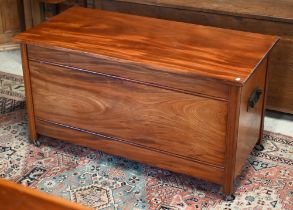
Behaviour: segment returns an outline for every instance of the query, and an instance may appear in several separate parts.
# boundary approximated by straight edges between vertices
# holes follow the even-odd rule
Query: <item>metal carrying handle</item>
[[[247,108],[248,112],[249,110],[254,108],[259,100],[262,93],[262,90],[260,88],[256,88],[252,93],[250,97],[249,98]]]

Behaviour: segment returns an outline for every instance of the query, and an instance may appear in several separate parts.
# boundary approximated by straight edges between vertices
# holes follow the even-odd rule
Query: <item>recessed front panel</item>
[[[30,62],[30,70],[33,93],[35,115],[37,119],[45,120],[71,127],[103,136],[111,140],[122,142],[135,147],[139,147],[181,158],[188,159],[222,167],[224,163],[225,140],[226,134],[227,102],[168,90],[160,88],[95,74],[51,65]]]
[[[110,141],[104,138],[98,136],[72,129],[57,125],[52,124],[41,120],[37,120],[37,129],[40,134],[67,141],[80,145],[86,146],[94,149],[98,149],[108,153],[134,160],[154,166],[159,167],[165,169],[174,171],[178,173],[182,173],[204,179],[205,180],[215,182],[213,183],[223,184],[224,180],[224,169],[219,167],[213,167],[208,164],[204,164],[190,160],[180,158],[159,152],[146,149],[141,147],[137,147],[117,141]]]

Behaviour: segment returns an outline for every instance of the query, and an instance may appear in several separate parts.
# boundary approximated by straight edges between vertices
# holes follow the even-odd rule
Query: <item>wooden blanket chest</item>
[[[72,8],[42,24],[17,36],[16,40],[22,42],[22,54],[31,140],[37,141],[37,134],[49,136],[100,150],[163,168],[197,177],[222,185],[225,194],[230,195],[233,190],[233,182],[250,152],[262,136],[268,55],[278,38],[271,36],[227,30],[176,22],[76,7]]]

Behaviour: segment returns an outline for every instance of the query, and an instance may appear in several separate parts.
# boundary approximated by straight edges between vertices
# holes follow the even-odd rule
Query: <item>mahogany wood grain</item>
[[[158,167],[197,177],[215,183],[219,184],[223,184],[224,171],[222,168],[218,167],[211,166],[207,164],[203,164],[186,159],[178,157],[168,155],[161,152],[153,151],[147,149],[142,147],[137,147],[117,141],[108,141],[110,140],[86,131],[85,130],[81,131],[80,129],[69,128],[64,125],[55,125],[49,122],[37,120],[37,129],[40,134],[53,137],[74,143],[79,145],[86,146],[100,150],[108,153],[113,154],[135,160]]]
[[[248,113],[243,110],[254,87],[258,84],[264,89],[266,66],[266,59],[279,38],[270,36],[226,30],[121,14],[77,8],[73,8],[43,24],[18,36],[17,40],[28,44],[28,58],[26,52],[23,57],[30,64],[24,70],[31,79],[30,93],[33,97],[33,103],[28,104],[34,112],[36,131],[40,134],[87,146],[166,169],[194,176],[223,185],[225,194],[233,193],[234,180],[243,161],[242,152],[247,155],[255,143],[254,138],[261,135],[261,119],[263,115],[263,97],[256,108]],[[255,120],[255,127],[250,127],[249,120]],[[243,138],[247,133],[252,134],[253,138]],[[242,146],[246,144],[250,147]]]
[[[21,48],[22,64],[24,81],[25,89],[26,103],[26,107],[28,115],[29,124],[30,140],[34,142],[37,138],[34,109],[33,102],[33,101],[30,72],[27,55],[27,45],[25,44],[21,44]]]
[[[61,198],[44,193],[31,188],[20,185],[6,180],[0,179],[0,208],[7,210],[39,210],[43,209],[54,210],[91,210],[86,207],[79,204],[67,201]]]
[[[236,159],[235,154],[236,156],[237,141],[237,137],[239,126],[239,111],[241,100],[240,102],[241,92],[242,88],[234,86],[230,86],[230,98],[228,106],[228,110],[227,129],[227,134],[225,144],[226,142],[225,149],[225,158],[224,177],[223,190],[226,195],[230,195],[233,194],[234,190],[234,174]]]
[[[113,77],[120,77],[128,80],[132,80],[141,83],[147,83],[154,86],[159,86],[163,88],[184,92],[197,95],[202,95],[220,100],[228,100],[229,94],[229,86],[225,84],[213,81],[208,78],[203,78],[186,76],[176,73],[170,73],[140,66],[141,65],[128,64],[111,60],[94,58],[90,56],[66,52],[59,50],[54,50],[31,45],[28,45],[28,58],[33,61],[47,63],[58,66],[65,66],[69,68],[78,68],[102,74],[113,75]]]
[[[282,36],[280,43],[276,47],[271,58],[268,66],[269,70],[269,75],[268,98],[266,106],[269,109],[293,114],[293,47],[293,19],[292,7],[293,1],[289,0],[276,1],[270,0],[255,1],[253,0],[246,1],[242,0],[225,0],[221,1],[213,0],[209,1],[201,0],[188,1],[170,0],[159,1],[159,0],[150,1],[134,0],[119,0],[107,1],[99,0],[98,3],[100,9],[154,17],[158,18],[211,26],[243,31]]]
[[[218,27],[252,32],[257,33],[269,34],[281,36],[282,38],[272,52],[272,55],[268,66],[269,70],[268,81],[268,91],[267,108],[273,110],[289,113],[293,114],[293,61],[293,29],[292,24],[279,22],[251,19],[239,17],[221,15],[216,12],[212,14],[208,13],[199,13],[192,11],[187,11],[175,9],[169,9],[165,8],[160,13],[160,18],[163,18],[193,23]],[[263,27],[259,27],[260,24]]]
[[[277,37],[214,28],[170,21],[142,17],[96,10],[75,7],[68,10],[44,23],[39,26],[17,36],[16,40],[32,44],[57,48],[64,48],[83,52],[96,57],[101,57],[129,62],[162,70],[168,72],[175,72],[187,75],[195,75],[204,76],[242,86],[252,72],[251,69],[255,69],[261,60],[269,51],[277,41]]]
[[[235,176],[239,175],[244,164],[247,158],[255,145],[258,141],[263,128],[262,125],[263,106],[264,102],[265,86],[265,82],[267,65],[267,61],[264,60],[258,70],[254,74],[253,78],[250,79],[242,89],[241,98],[241,102],[239,120],[238,138],[237,143],[236,157]],[[257,88],[263,91],[259,100],[254,108],[249,110],[247,108],[249,98],[253,92]]]
[[[273,51],[273,55],[270,60],[268,68],[269,68],[268,87],[268,97],[266,105],[267,109],[279,111],[293,114],[293,59],[293,30],[292,23],[275,21],[263,20],[252,18],[243,17],[243,14],[233,15],[235,16],[221,14],[221,11],[214,11],[211,13],[195,11],[190,9],[182,10],[175,8],[160,7],[159,18],[168,19],[211,26],[258,33],[268,34],[281,36],[282,38]],[[260,24],[263,27],[259,27]]]
[[[227,106],[226,102],[211,99],[187,94],[178,93],[168,90],[104,76],[91,74],[35,62],[30,62],[30,69],[33,92],[35,117],[63,124],[114,137],[125,143],[167,153],[171,155],[182,156],[191,159],[216,165],[223,167],[224,161]]]
[[[216,12],[212,13],[204,13],[187,10],[182,10],[171,8],[162,8],[160,14],[160,18],[169,19],[173,20],[205,25],[251,32],[258,33],[277,35],[282,37],[280,41],[276,46],[272,52],[272,55],[268,66],[269,70],[268,80],[268,97],[266,107],[269,109],[293,114],[293,47],[293,25],[288,23],[251,19],[247,18],[223,15]],[[260,24],[263,27],[259,27]]]

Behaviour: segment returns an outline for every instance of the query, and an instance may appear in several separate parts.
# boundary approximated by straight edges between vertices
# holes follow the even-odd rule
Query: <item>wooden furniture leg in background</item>
[[[5,0],[1,0],[0,7],[0,51],[11,50],[19,48],[19,45],[14,43],[12,38],[22,30],[21,27],[18,13],[19,9],[17,2],[18,1]]]
[[[24,4],[23,0],[17,0],[18,14],[18,15],[20,26],[21,31],[24,31],[26,29],[25,20],[24,8]]]
[[[39,0],[17,0],[18,12],[19,19],[21,28],[21,31],[24,31],[41,23],[42,22],[42,18],[40,4]]]
[[[54,6],[54,15],[56,15],[60,13],[60,4],[64,2],[66,0],[39,0],[40,2],[41,8],[42,20],[45,20],[46,18],[45,13],[46,9],[45,11],[46,4],[50,4]]]
[[[81,2],[79,4],[84,7],[88,7],[87,0],[82,0],[78,1]]]

